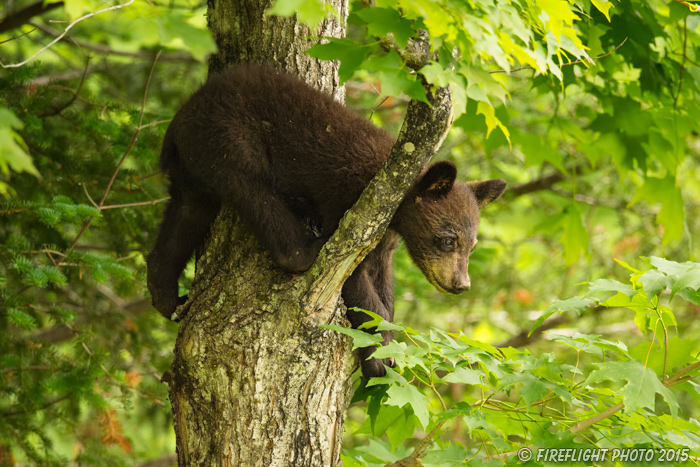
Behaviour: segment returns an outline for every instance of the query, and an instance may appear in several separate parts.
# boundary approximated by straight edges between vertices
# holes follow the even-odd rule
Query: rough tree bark
[[[311,269],[303,275],[293,276],[276,267],[230,209],[223,209],[197,262],[195,281],[190,291],[189,312],[180,326],[172,367],[165,376],[173,408],[179,466],[338,466],[344,414],[351,396],[352,374],[357,365],[348,338],[317,326],[321,324],[348,325],[339,292],[345,280],[381,237],[395,211],[416,177],[443,140],[451,122],[450,90],[440,88],[430,93],[431,106],[411,101],[399,139],[387,163],[343,220]],[[312,44],[308,38],[324,35],[342,36],[344,26],[335,19],[325,21],[317,33],[289,19],[265,17],[268,0],[209,0],[209,24],[220,50],[210,61],[211,72],[240,63],[266,63],[298,74],[309,82],[340,99],[344,96],[337,79],[336,64],[319,62],[302,53]],[[347,13],[347,0],[331,0],[343,19]]]

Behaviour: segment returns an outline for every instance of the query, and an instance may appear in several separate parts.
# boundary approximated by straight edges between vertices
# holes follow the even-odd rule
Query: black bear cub
[[[168,319],[187,298],[178,296],[178,277],[206,235],[222,204],[231,204],[277,265],[293,273],[307,270],[330,235],[390,154],[394,138],[295,77],[265,68],[233,69],[210,77],[176,114],[165,135],[160,164],[170,180],[170,199],[155,246],[148,257],[148,285],[156,309]],[[457,168],[450,162],[438,162],[423,171],[395,215],[385,236],[348,279],[341,292],[346,306],[373,311],[390,321],[393,317],[392,255],[401,236],[415,263],[439,291],[457,294],[469,289],[468,261],[475,244],[480,210],[503,193],[506,183],[499,179],[468,183],[455,182]],[[375,348],[360,349],[362,372],[366,378],[383,375],[389,361],[369,358]],[[370,318],[365,313],[349,311],[347,316],[355,328]],[[391,339],[390,332],[382,332],[385,343]]]

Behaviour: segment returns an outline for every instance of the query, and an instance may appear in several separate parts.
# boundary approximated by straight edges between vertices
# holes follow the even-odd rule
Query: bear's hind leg
[[[355,307],[374,312],[389,322],[393,320],[393,300],[389,307],[382,298],[370,271],[379,265],[372,263],[372,252],[358,267],[343,285],[342,296],[348,310],[347,316],[353,328],[357,329],[362,324],[373,319],[368,314],[349,309]],[[378,347],[361,347],[358,352],[363,376],[367,379],[384,376],[386,372],[385,366],[394,367],[393,359],[382,359],[370,358]],[[379,331],[375,328],[363,329],[370,334],[380,333],[383,340],[382,345],[388,344],[393,338],[393,331]]]
[[[308,227],[309,221],[300,218],[293,211],[285,198],[274,190],[271,182],[265,182],[262,177],[258,178],[252,175],[240,175],[226,187],[217,187],[217,191],[222,195],[223,201],[234,206],[243,221],[270,254],[274,262],[290,272],[302,272],[308,270],[316,258],[327,237],[316,237]]]
[[[171,199],[168,203],[156,242],[147,259],[147,283],[152,296],[154,307],[164,316],[170,320],[177,307],[184,303],[188,297],[178,297],[178,278],[195,251],[202,244],[211,225],[219,211],[220,203],[206,196],[182,190],[173,182],[170,189]]]

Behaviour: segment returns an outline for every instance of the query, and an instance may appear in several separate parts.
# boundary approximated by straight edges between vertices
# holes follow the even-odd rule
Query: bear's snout
[[[455,277],[453,281],[452,288],[452,292],[455,294],[459,294],[466,291],[470,290],[471,286],[470,278],[467,276],[465,277]]]

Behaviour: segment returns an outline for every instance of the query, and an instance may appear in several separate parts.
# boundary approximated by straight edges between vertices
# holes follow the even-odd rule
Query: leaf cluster
[[[395,359],[396,369],[387,368],[387,375],[358,385],[353,401],[366,403],[366,416],[354,432],[368,443],[345,451],[345,465],[362,466],[385,465],[412,457],[423,466],[506,465],[520,448],[586,448],[685,449],[691,460],[700,454],[700,426],[692,417],[692,407],[700,398],[700,339],[671,336],[676,324],[672,305],[661,305],[675,293],[684,299],[697,300],[699,263],[678,263],[654,257],[646,259],[652,267],[643,272],[624,264],[633,273],[627,284],[609,278],[590,282],[588,294],[554,302],[533,325],[533,329],[554,313],[578,312],[598,306],[604,309],[621,307],[632,311],[640,331],[648,341],[632,347],[591,334],[548,334],[551,352],[535,355],[526,350],[494,347],[461,334],[432,329],[428,334],[399,323],[388,323],[369,311],[374,320],[365,325],[394,331],[401,338],[375,350],[375,357]],[[371,344],[356,330],[341,328],[337,330],[353,337],[357,347]],[[568,362],[561,349],[576,353],[575,366]],[[531,465],[545,465],[535,461]]]

